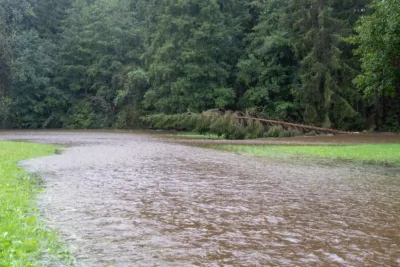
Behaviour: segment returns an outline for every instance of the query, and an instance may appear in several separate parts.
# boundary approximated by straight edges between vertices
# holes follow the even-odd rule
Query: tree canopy
[[[349,130],[361,129],[396,130],[400,129],[400,0],[287,0],[101,0],[0,0],[0,128],[125,128],[140,127],[142,116],[154,114],[174,114],[199,113],[213,109],[249,112],[263,118]]]

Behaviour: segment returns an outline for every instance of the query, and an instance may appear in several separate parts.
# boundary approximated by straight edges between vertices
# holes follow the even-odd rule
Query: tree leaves
[[[143,114],[162,112],[168,114],[202,111],[215,108],[238,110],[256,110],[267,118],[342,128],[360,128],[365,117],[374,116],[369,106],[381,104],[376,99],[380,96],[394,99],[385,101],[384,110],[377,112],[378,116],[400,117],[395,110],[400,109],[399,76],[400,67],[399,36],[399,0],[374,1],[370,9],[365,6],[373,0],[288,0],[207,0],[203,1],[185,0],[58,0],[24,0],[20,1],[0,0],[0,97],[8,103],[0,112],[3,125],[20,128],[63,127],[75,128],[133,127]],[[358,35],[354,37],[353,23],[363,15],[356,29]],[[358,73],[361,62],[362,72]],[[356,55],[351,54],[356,47]]]
[[[362,17],[356,29],[358,35],[349,39],[351,42],[359,45],[355,52],[355,54],[360,56],[361,60],[362,73],[354,80],[358,87],[363,89],[367,96],[373,96],[376,92],[382,96],[395,96],[398,87],[400,82],[400,68],[397,63],[400,58],[400,4],[398,0],[376,1],[370,7],[376,11],[373,14]]]

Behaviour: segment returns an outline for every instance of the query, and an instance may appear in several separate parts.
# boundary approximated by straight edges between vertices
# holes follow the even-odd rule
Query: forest
[[[249,112],[263,118],[345,130],[358,130],[398,131],[400,127],[400,0],[114,0],[0,0],[0,129],[37,129],[41,128],[92,129],[118,128],[122,129],[143,127],[143,117],[151,115],[164,116],[190,113],[197,114],[212,109]]]

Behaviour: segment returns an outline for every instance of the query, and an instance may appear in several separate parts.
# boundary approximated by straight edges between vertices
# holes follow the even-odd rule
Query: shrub
[[[279,137],[281,133],[283,130],[284,129],[280,126],[271,126],[273,127],[269,127],[268,131],[263,135],[266,137]]]

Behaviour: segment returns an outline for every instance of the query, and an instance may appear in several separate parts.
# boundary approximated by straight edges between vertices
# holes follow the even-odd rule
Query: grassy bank
[[[21,169],[15,164],[19,161],[31,158],[49,155],[54,153],[57,147],[48,145],[44,145],[16,142],[0,142],[0,266],[40,266],[40,261],[45,257],[52,260],[68,260],[68,253],[63,251],[55,233],[46,229],[42,222],[38,221],[38,212],[36,200],[36,194],[40,192],[39,180]]]
[[[334,146],[276,146],[272,145],[266,146],[238,145],[221,145],[217,147],[221,149],[259,156],[281,158],[316,157],[332,159],[339,159],[352,160],[362,162],[378,164],[385,164],[397,166],[400,166],[400,144],[370,144],[366,145],[356,145]]]

